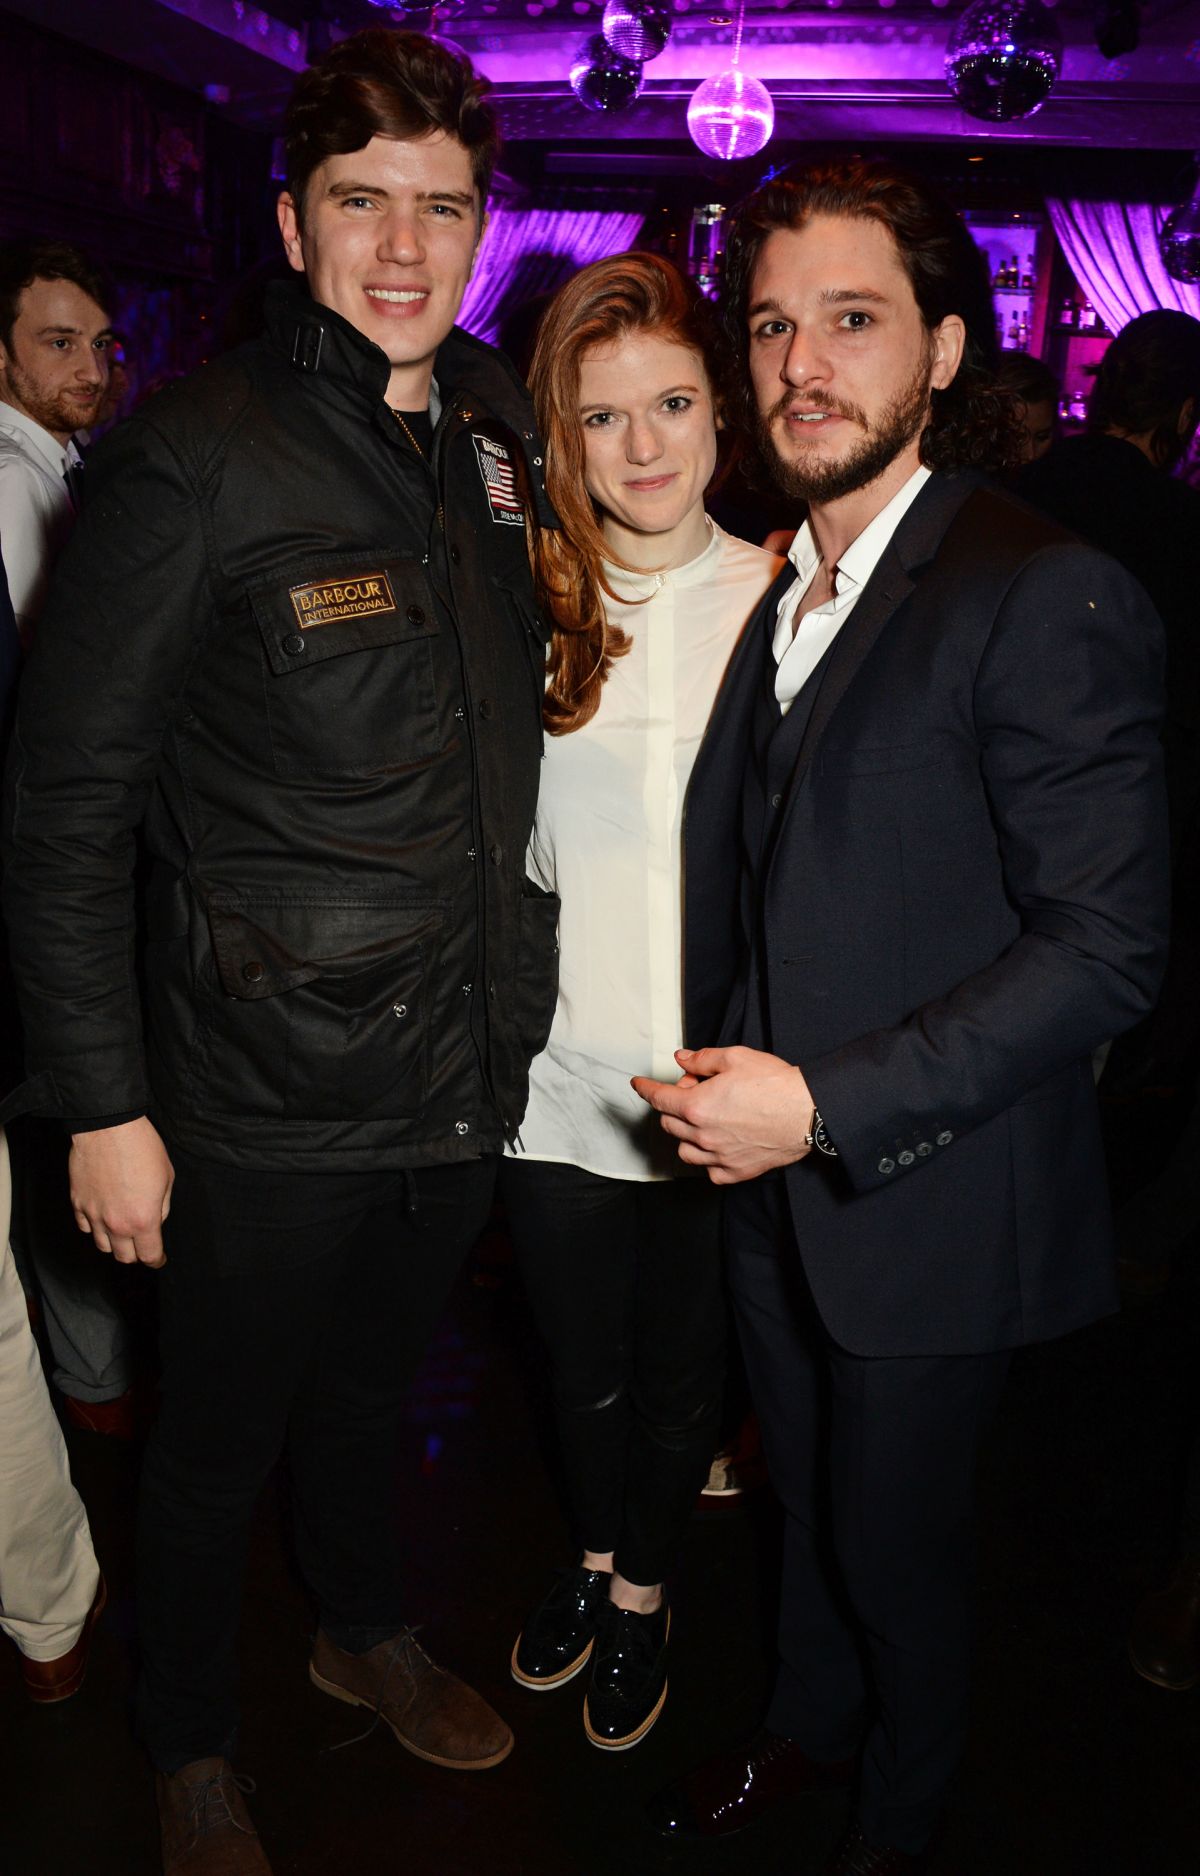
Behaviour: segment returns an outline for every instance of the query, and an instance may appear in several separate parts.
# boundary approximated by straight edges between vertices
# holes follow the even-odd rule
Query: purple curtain
[[[1182,311],[1200,319],[1200,287],[1179,282],[1168,276],[1159,255],[1157,234],[1166,212],[1151,204],[1046,200],[1053,229],[1081,289],[1100,314],[1109,331],[1115,333],[1138,314],[1162,308]]]
[[[547,206],[529,207],[493,207],[476,266],[457,323],[480,338],[495,343],[505,318],[526,302],[553,291],[583,265],[634,246],[646,218],[642,208],[632,212]]]

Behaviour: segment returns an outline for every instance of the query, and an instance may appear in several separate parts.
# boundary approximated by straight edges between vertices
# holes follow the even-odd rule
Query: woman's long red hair
[[[595,714],[611,663],[630,649],[629,636],[606,618],[606,600],[620,602],[605,579],[603,562],[616,560],[604,539],[597,510],[586,490],[584,433],[579,414],[581,363],[591,349],[646,331],[692,349],[702,360],[719,409],[719,333],[709,303],[670,262],[655,254],[635,251],[601,260],[582,269],[555,295],[543,318],[528,379],[545,448],[546,489],[563,526],[558,530],[531,528],[530,547],[539,594],[553,621],[544,709],[546,731],[559,736],[580,727]]]

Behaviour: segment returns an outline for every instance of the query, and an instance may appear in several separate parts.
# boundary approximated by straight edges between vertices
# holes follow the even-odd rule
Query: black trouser
[[[465,1255],[486,1219],[495,1177],[495,1158],[410,1173],[286,1173],[236,1169],[174,1153],[176,1180],[166,1235],[167,1267],[159,1274],[163,1404],[144,1465],[139,1526],[139,1605],[143,1664],[137,1704],[141,1729],[156,1767],[169,1772],[197,1758],[230,1754],[236,1729],[236,1642],[248,1532],[255,1502],[286,1441],[289,1449],[298,1556],[325,1630],[336,1643],[358,1653],[395,1633],[407,1620],[397,1577],[395,1459],[405,1393]]]
[[[721,1280],[718,1196],[705,1178],[639,1182],[600,1177],[568,1165],[526,1160],[505,1160],[502,1186],[520,1267],[535,1317],[550,1354],[554,1400],[578,1542],[593,1553],[615,1552],[615,1568],[635,1585],[659,1584],[672,1565],[693,1503],[707,1476],[720,1428],[726,1312]]]
[[[859,1819],[869,1840],[914,1852],[924,1848],[936,1826],[965,1743],[973,1602],[972,1526],[977,1445],[998,1401],[1010,1359],[1008,1351],[975,1356],[873,1359],[854,1356],[830,1341],[806,1286],[780,1176],[768,1176],[727,1194],[727,1237],[734,1304],[771,1476],[786,1515],[777,1684],[766,1721],[772,1730],[795,1740],[815,1759],[851,1757],[863,1740]]]

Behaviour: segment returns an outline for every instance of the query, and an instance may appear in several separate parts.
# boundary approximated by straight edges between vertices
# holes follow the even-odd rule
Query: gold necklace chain
[[[423,462],[427,462],[426,455],[406,421],[404,416],[397,408],[389,407],[411,445],[418,456]],[[444,533],[444,515],[440,498],[437,505],[437,518],[439,527]]]

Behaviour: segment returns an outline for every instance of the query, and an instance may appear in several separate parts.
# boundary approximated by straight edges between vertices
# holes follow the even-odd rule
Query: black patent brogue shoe
[[[797,1743],[761,1727],[748,1741],[715,1754],[685,1777],[654,1795],[647,1803],[646,1814],[653,1828],[667,1838],[693,1840],[731,1835],[751,1825],[776,1805],[814,1791],[843,1787],[851,1780],[855,1761],[818,1762],[810,1758]]]
[[[612,1751],[629,1749],[644,1739],[661,1713],[667,1694],[667,1645],[670,1623],[669,1609],[665,1597],[659,1609],[650,1614],[637,1614],[605,1601],[597,1628],[590,1683],[584,1704],[584,1726],[588,1739],[599,1748]]]
[[[1200,1681],[1200,1555],[1182,1558],[1168,1587],[1145,1597],[1135,1611],[1129,1638],[1129,1653],[1132,1666],[1144,1678],[1161,1687],[1177,1691],[1189,1690]]]
[[[516,1682],[534,1690],[549,1690],[566,1684],[584,1668],[592,1653],[597,1623],[603,1607],[607,1604],[611,1574],[581,1567],[557,1572],[549,1592],[528,1619],[512,1650],[511,1671]]]
[[[853,1824],[842,1837],[831,1857],[824,1866],[823,1876],[919,1876],[929,1868],[929,1853],[925,1851],[914,1853],[903,1851],[893,1846],[873,1846],[857,1824]]]

